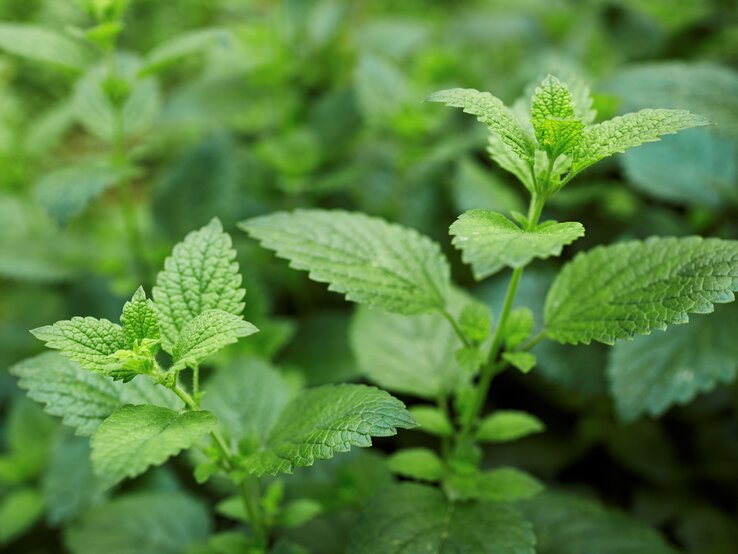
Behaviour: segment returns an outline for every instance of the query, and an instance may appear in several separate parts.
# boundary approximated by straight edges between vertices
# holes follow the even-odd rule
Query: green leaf
[[[11,373],[19,378],[18,386],[27,390],[30,398],[45,405],[45,411],[50,414],[61,417],[64,424],[75,428],[78,435],[91,435],[100,423],[118,408],[125,404],[155,403],[163,406],[176,407],[180,402],[170,391],[155,385],[145,377],[141,376],[126,384],[116,383],[99,373],[92,373],[83,369],[67,358],[58,354],[49,352],[21,361],[10,369]]]
[[[215,309],[204,311],[185,325],[172,349],[173,363],[172,369],[181,369],[185,367],[198,367],[201,362],[211,355],[228,345],[237,342],[239,337],[245,337],[257,332],[257,328],[237,315],[222,310]]]
[[[395,435],[398,428],[412,428],[417,425],[405,408],[403,403],[381,390],[363,385],[328,385],[307,390],[287,404],[262,445],[258,450],[245,458],[243,465],[247,471],[258,476],[266,474],[275,475],[280,472],[292,473],[295,467],[313,465],[315,459],[329,459],[337,452],[348,452],[352,446],[367,447],[371,445],[371,436],[382,437]]]
[[[218,309],[239,316],[244,308],[243,298],[246,292],[241,285],[242,280],[230,236],[224,232],[219,219],[214,219],[200,230],[189,233],[182,242],[175,246],[172,255],[166,259],[163,270],[157,275],[157,283],[153,290],[153,297],[161,328],[163,348],[170,353],[185,326],[196,317],[207,310]]]
[[[472,301],[465,305],[459,316],[458,324],[464,336],[474,344],[482,344],[489,336],[491,331],[492,321],[492,314],[490,308],[482,302],[476,301]]]
[[[27,531],[40,519],[43,513],[43,501],[39,492],[31,488],[21,488],[6,493],[0,501],[0,545],[7,544]]]
[[[547,151],[553,157],[569,152],[578,145],[582,138],[585,123],[575,117],[575,109],[572,96],[567,86],[552,75],[548,75],[536,90],[532,100],[531,110],[532,114],[532,122],[539,145]]]
[[[494,162],[503,169],[515,175],[520,182],[531,192],[535,192],[535,180],[533,170],[533,161],[520,158],[499,134],[490,133],[487,146],[487,151]],[[476,209],[479,205],[469,207]]]
[[[527,473],[518,469],[505,467],[496,469],[490,471],[465,474],[453,474],[446,480],[444,484],[452,498],[460,500],[486,500],[498,502],[514,502],[534,497],[543,491],[544,487],[539,481]]]
[[[474,209],[464,213],[450,226],[450,234],[454,237],[452,242],[454,246],[462,251],[462,260],[472,266],[475,278],[480,281],[506,267],[518,268],[525,266],[535,258],[543,259],[560,255],[564,246],[569,244],[584,235],[584,226],[575,222],[559,223],[552,221],[547,221],[540,224],[533,230],[524,230],[503,215],[489,210]]]
[[[593,339],[610,345],[616,340],[649,333],[653,329],[665,329],[667,325],[688,322],[688,313],[711,313],[714,304],[732,302],[738,285],[738,242],[711,238],[692,237],[684,238],[654,238],[643,241],[633,241],[602,247],[580,254],[559,273],[547,296],[544,315],[547,336],[562,343],[590,343]]]
[[[416,314],[444,307],[449,286],[449,266],[437,244],[414,230],[362,214],[335,210],[297,210],[291,213],[277,213],[241,222],[240,227],[262,243],[264,247],[275,251],[277,256],[291,260],[290,267],[309,271],[310,279],[329,284],[329,290],[345,294],[348,300],[371,305],[393,312],[405,314]]]
[[[454,431],[452,424],[447,415],[434,406],[418,405],[410,408],[409,411],[418,424],[417,430],[430,434],[438,436],[447,437],[452,436]]]
[[[646,109],[620,116],[604,122],[586,127],[580,143],[572,153],[571,175],[577,174],[602,159],[645,143],[659,140],[662,135],[675,133],[681,130],[711,124],[708,120],[684,110],[652,109]]]
[[[182,493],[176,492],[144,492],[122,496],[86,514],[79,523],[71,527],[66,536],[68,546],[72,554],[182,554],[189,546],[206,541],[211,531],[210,518],[206,509],[201,503]]]
[[[159,72],[180,59],[198,54],[207,51],[216,46],[225,47],[230,46],[232,37],[228,31],[221,29],[213,28],[211,29],[200,29],[178,35],[158,45],[147,54],[143,61],[143,68],[139,71],[141,75]]]
[[[496,134],[505,145],[510,148],[517,157],[532,163],[533,155],[535,148],[532,138],[519,123],[511,111],[497,98],[487,92],[483,92],[473,89],[465,89],[455,88],[441,91],[434,93],[427,98],[428,101],[444,103],[448,106],[462,108],[464,112],[476,116],[478,120],[488,125],[491,131]]]
[[[132,168],[125,166],[114,166],[108,163],[94,162],[69,167],[44,175],[35,185],[35,195],[38,202],[59,225],[65,225],[73,218],[83,212],[87,205],[109,188],[115,185],[132,174]]]
[[[60,66],[68,69],[77,70],[83,69],[90,61],[90,52],[81,41],[76,40],[47,28],[24,24],[0,23],[0,49],[19,56]]]
[[[398,451],[391,455],[387,461],[389,469],[394,473],[401,476],[424,481],[436,482],[441,480],[445,474],[446,470],[443,461],[432,451],[426,448],[406,448]]]
[[[543,422],[533,415],[523,411],[507,410],[497,410],[492,415],[488,416],[481,421],[476,434],[477,440],[484,442],[507,442],[516,440],[532,434],[542,432],[545,428]]]
[[[74,317],[70,320],[62,320],[51,325],[38,328],[31,331],[33,335],[44,342],[48,348],[60,350],[63,354],[73,361],[78,363],[83,369],[104,373],[116,379],[128,381],[134,377],[137,373],[124,369],[122,364],[114,355],[117,351],[125,350],[129,348],[123,328],[105,319],[98,319],[90,317]]]
[[[620,416],[627,421],[632,421],[644,414],[658,417],[674,404],[684,404],[695,398],[697,394],[710,391],[721,383],[731,383],[736,377],[738,362],[738,344],[733,333],[738,326],[738,311],[734,305],[718,306],[714,314],[691,318],[690,325],[672,327],[664,333],[656,333],[630,341],[619,343],[612,349],[608,364],[610,387]]]
[[[499,175],[491,171],[473,158],[464,157],[457,164],[451,184],[456,209],[461,212],[479,208],[485,208],[505,213],[515,211],[522,212],[525,208],[522,199],[513,188]],[[527,166],[523,163],[523,169],[529,172]]]
[[[401,484],[384,490],[368,502],[353,531],[348,552],[352,554],[399,554],[429,552],[441,554],[535,554],[535,537],[529,524],[517,509],[505,504],[484,502],[449,503],[441,490],[426,486],[413,484]]]
[[[153,302],[147,298],[143,287],[139,287],[134,294],[131,300],[125,303],[122,311],[121,322],[123,326],[123,330],[129,345],[132,346],[146,339],[153,340],[158,340],[160,337],[160,330],[156,313],[154,309]]]
[[[523,343],[532,333],[534,326],[534,314],[529,308],[521,307],[511,311],[504,329],[504,343],[508,350],[513,350]]]
[[[202,411],[181,413],[162,407],[150,405],[127,405],[117,410],[99,425],[92,438],[92,461],[95,472],[101,479],[105,487],[113,486],[127,477],[134,477],[144,472],[152,465],[161,465],[169,458],[194,445],[207,433],[213,430],[218,421],[211,412]]]
[[[350,332],[351,344],[360,372],[374,383],[393,392],[409,394],[422,398],[433,399],[450,394],[468,380],[468,373],[461,367],[456,358],[456,352],[464,345],[444,317],[438,313],[408,316],[383,312],[372,308],[360,307],[355,313]]]
[[[504,360],[523,373],[528,373],[537,365],[537,357],[533,354],[529,352],[504,352],[502,356]]]
[[[603,508],[598,503],[569,494],[550,492],[546,492],[521,504],[527,518],[533,523],[538,542],[537,549],[538,554],[589,554],[593,553],[624,554],[642,553],[655,554],[678,554],[657,533],[642,523],[616,511]]]
[[[313,499],[303,498],[292,501],[285,505],[283,510],[279,517],[278,525],[288,528],[294,528],[299,527],[321,514],[324,510],[322,504]]]

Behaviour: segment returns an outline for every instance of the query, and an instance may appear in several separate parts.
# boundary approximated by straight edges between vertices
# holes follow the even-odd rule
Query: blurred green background
[[[646,107],[687,108],[718,123],[714,128],[690,130],[617,157],[584,174],[552,201],[546,216],[584,223],[588,234],[566,254],[624,238],[696,234],[738,239],[738,4],[733,0],[402,0],[227,0],[129,1],[117,48],[125,117],[123,135],[118,137],[109,113],[110,83],[103,83],[93,49],[70,50],[18,43],[5,24],[34,24],[75,37],[94,25],[84,6],[106,1],[4,0],[0,4],[0,549],[9,552],[94,552],[95,513],[117,495],[133,491],[187,494],[194,511],[216,504],[219,491],[195,487],[185,459],[152,472],[115,493],[99,491],[90,473],[86,444],[26,398],[6,369],[43,349],[27,329],[80,314],[116,319],[120,305],[140,283],[148,288],[173,244],[217,215],[234,235],[247,290],[246,316],[263,330],[216,362],[264,359],[313,384],[360,379],[348,340],[352,307],[261,249],[234,228],[235,221],[275,210],[315,206],[359,210],[411,226],[439,240],[454,264],[454,277],[497,308],[503,283],[493,280],[477,286],[448,243],[447,226],[466,209],[522,210],[525,192],[487,159],[485,129],[470,118],[421,100],[435,90],[457,86],[488,90],[510,104],[548,73],[590,81],[599,119]],[[548,423],[548,433],[494,449],[495,460],[528,469],[550,485],[593,496],[661,530],[675,546],[690,554],[734,554],[738,540],[738,396],[736,385],[738,312],[728,305],[711,322],[642,339],[613,348],[540,345],[541,367],[528,376],[504,374],[495,384],[491,402],[498,407],[527,409]],[[403,433],[372,451],[349,456],[301,473],[287,486],[311,493],[327,506],[324,515],[293,532],[295,540],[315,552],[341,552],[360,502],[390,478],[378,458],[385,451],[422,440],[416,433]],[[525,276],[520,302],[539,308],[558,262],[539,263]],[[131,185],[116,188],[109,163],[123,154]],[[635,361],[659,352],[640,382]],[[684,353],[677,332],[703,346]],[[228,520],[220,515],[203,527],[228,528]],[[36,60],[22,55],[24,49],[42,49]],[[709,356],[717,350],[732,362],[718,362]]]

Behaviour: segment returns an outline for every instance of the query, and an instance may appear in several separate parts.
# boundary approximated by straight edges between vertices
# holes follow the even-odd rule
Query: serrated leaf
[[[444,486],[448,489],[453,498],[460,500],[486,500],[498,502],[514,502],[533,497],[543,491],[544,487],[539,481],[524,471],[513,468],[504,467],[488,471],[465,474],[453,474],[444,482]]]
[[[501,357],[514,367],[523,373],[528,373],[537,365],[537,357],[533,354],[529,352],[504,352]]]
[[[531,106],[531,113],[534,126],[536,125],[536,121],[543,121],[549,118],[574,118],[575,114],[572,96],[567,85],[554,76],[549,74],[540,84],[536,89],[533,96]]]
[[[207,411],[193,411],[181,413],[163,407],[144,405],[127,405],[117,410],[97,427],[91,442],[93,468],[105,487],[113,486],[127,477],[134,477],[146,471],[150,466],[162,464],[169,458],[194,445],[207,433],[213,430],[217,422],[216,416]]]
[[[667,325],[687,322],[689,313],[712,313],[715,304],[732,302],[738,286],[738,242],[711,238],[692,237],[682,238],[654,238],[643,241],[632,241],[597,248],[580,254],[559,273],[547,296],[544,316],[547,336],[562,343],[590,343],[593,339],[610,345],[616,340],[649,333],[652,329],[665,329]]]
[[[367,447],[371,445],[371,436],[382,437],[395,435],[398,428],[412,428],[417,425],[402,403],[385,392],[375,388],[362,385],[330,385],[306,390],[286,405],[261,447],[242,462],[246,470],[258,476],[266,474],[275,475],[280,472],[292,473],[295,467],[312,465],[316,459],[330,459],[337,452],[348,452],[352,446]]]
[[[350,341],[360,372],[374,383],[393,392],[409,394],[422,398],[433,399],[450,394],[468,380],[468,374],[457,361],[456,353],[463,345],[446,319],[437,313],[410,316],[390,313],[366,307],[361,307],[356,310],[350,330]],[[463,305],[464,298],[451,301]]]
[[[65,225],[73,218],[83,212],[87,205],[109,188],[115,185],[132,174],[132,168],[125,166],[115,166],[108,163],[102,163],[96,162],[64,168],[45,175],[35,184],[35,196],[38,202],[59,225]]]
[[[211,29],[201,29],[180,34],[158,45],[147,54],[143,61],[143,66],[139,74],[144,75],[160,71],[180,59],[204,52],[216,46],[225,47],[230,46],[232,38],[228,30],[213,28]]]
[[[160,330],[157,316],[152,301],[146,298],[146,295],[142,287],[138,287],[131,300],[125,303],[122,310],[121,321],[124,333],[128,342],[131,346],[145,339],[156,340],[160,339]]]
[[[75,70],[81,70],[88,64],[91,58],[91,53],[84,43],[47,28],[26,24],[0,23],[0,48],[9,53]]]
[[[188,547],[205,541],[211,532],[210,518],[206,509],[201,503],[180,492],[144,492],[121,496],[87,514],[78,523],[69,529],[66,542],[72,554],[150,554],[182,554]]]
[[[534,93],[531,106],[532,122],[539,145],[545,149],[551,156],[557,156],[563,153],[568,153],[581,141],[585,124],[576,117],[572,96],[567,86],[552,75],[548,75]]]
[[[427,98],[428,101],[444,103],[448,106],[462,108],[464,112],[476,116],[478,120],[488,125],[491,131],[500,137],[501,141],[512,150],[517,157],[531,162],[535,149],[532,138],[519,123],[511,111],[497,98],[487,92],[481,92],[477,90],[456,88],[441,91],[434,93]]]
[[[181,369],[185,367],[198,367],[201,362],[211,355],[228,345],[237,342],[239,338],[248,336],[259,331],[256,327],[243,319],[240,315],[235,315],[222,310],[215,309],[204,311],[185,325],[172,349],[173,363],[172,369]]]
[[[717,307],[713,315],[692,317],[689,325],[679,326],[630,341],[618,343],[612,350],[608,363],[608,373],[610,386],[619,415],[626,421],[631,421],[645,414],[658,417],[675,404],[684,404],[694,399],[697,395],[714,389],[718,384],[732,382],[736,377],[738,366],[738,343],[735,339],[735,330],[738,326],[738,311],[734,305]]]
[[[387,488],[368,502],[353,531],[348,552],[352,554],[398,554],[428,552],[443,554],[535,554],[535,537],[529,524],[518,510],[508,505],[488,502],[449,503],[442,491],[431,487],[413,484],[403,484]]]
[[[593,553],[624,554],[644,553],[653,554],[678,554],[657,533],[642,523],[616,511],[607,509],[595,502],[569,494],[550,492],[546,492],[521,504],[527,518],[533,523],[538,542],[537,549],[538,554],[589,554]]]
[[[454,246],[462,251],[462,260],[472,266],[475,278],[480,281],[506,267],[518,268],[526,265],[535,258],[543,259],[560,255],[564,246],[569,244],[584,235],[584,227],[577,222],[558,223],[550,220],[540,224],[532,231],[524,230],[503,215],[489,210],[474,209],[463,214],[450,226],[450,234],[454,237],[452,242]]]
[[[430,434],[438,436],[447,437],[452,436],[454,431],[452,424],[447,415],[437,408],[433,406],[427,406],[420,405],[413,406],[408,410],[418,424],[417,430]]]
[[[524,184],[527,190],[531,192],[535,192],[535,179],[533,171],[533,163],[517,156],[513,150],[498,134],[490,133],[487,146],[487,151],[494,162],[502,168],[516,176],[519,181]]]
[[[394,473],[401,476],[423,481],[436,482],[441,480],[446,472],[444,463],[434,452],[426,448],[408,448],[400,450],[389,456],[387,461],[389,469]]]
[[[607,121],[586,127],[580,142],[572,154],[571,174],[576,174],[597,162],[616,153],[621,153],[645,143],[659,140],[661,136],[675,133],[681,130],[711,124],[707,119],[684,110],[654,109],[646,109],[616,117]]]
[[[544,424],[535,416],[526,412],[513,410],[497,410],[492,414],[484,418],[480,423],[476,433],[476,440],[484,442],[507,442],[516,440],[532,434],[542,432],[545,428]]]
[[[119,351],[128,349],[128,344],[122,327],[105,319],[98,319],[90,317],[74,317],[70,320],[63,320],[50,325],[34,329],[30,332],[36,337],[44,342],[48,348],[60,350],[67,357],[78,364],[84,369],[100,372],[125,381],[132,379],[137,373],[125,369],[119,360],[112,356]]]
[[[18,378],[18,386],[27,390],[30,398],[45,405],[45,411],[50,414],[61,417],[64,424],[74,428],[79,435],[91,435],[100,423],[122,405],[127,404],[155,403],[162,406],[175,407],[179,402],[172,392],[155,385],[145,377],[141,376],[126,384],[116,383],[101,374],[86,371],[67,358],[55,353],[47,352],[32,358],[26,359],[11,367],[10,372]]]
[[[182,242],[175,246],[172,255],[165,260],[164,269],[157,275],[157,283],[152,292],[161,328],[163,348],[171,353],[184,327],[197,316],[207,310],[218,309],[239,316],[244,308],[243,298],[245,294],[230,236],[224,232],[219,219],[214,219],[200,230],[189,233]]]
[[[308,271],[311,279],[329,284],[329,290],[345,294],[348,300],[372,305],[392,312],[414,314],[444,307],[450,279],[448,263],[436,243],[413,230],[362,214],[335,210],[297,210],[290,213],[277,213],[248,220],[238,225],[267,248],[274,250],[277,256],[288,259],[291,267]]]

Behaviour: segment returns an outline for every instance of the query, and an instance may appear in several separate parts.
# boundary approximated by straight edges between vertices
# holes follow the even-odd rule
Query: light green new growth
[[[157,275],[157,283],[152,292],[162,332],[162,346],[170,354],[184,327],[197,316],[207,310],[218,309],[239,316],[244,308],[243,298],[245,294],[230,236],[223,231],[220,220],[214,219],[202,229],[190,233],[174,249],[172,255],[165,260],[164,269]]]
[[[525,230],[501,214],[488,210],[476,209],[465,212],[450,226],[450,234],[454,236],[452,244],[462,251],[462,260],[473,267],[475,279],[480,280],[493,274],[505,267],[517,268],[525,266],[534,258],[544,259],[551,256],[559,256],[564,246],[584,235],[584,227],[579,223],[574,222],[560,223],[549,221],[539,224],[534,230]]]
[[[186,324],[172,349],[173,365],[172,369],[176,370],[188,367],[195,368],[209,356],[226,346],[237,342],[239,338],[245,337],[257,332],[259,330],[252,324],[245,321],[238,315],[215,309],[204,311]]]
[[[258,476],[266,474],[275,475],[280,472],[291,473],[296,467],[313,465],[315,459],[329,459],[337,452],[348,452],[352,446],[366,447],[371,446],[371,436],[381,437],[395,435],[398,427],[407,429],[418,426],[405,408],[403,403],[381,390],[363,385],[330,385],[307,390],[286,405],[261,447],[243,460],[242,465],[248,471]]]
[[[152,465],[159,465],[182,450],[194,445],[216,426],[217,420],[211,413],[204,411],[192,411],[181,413],[162,407],[150,405],[128,405],[119,409],[99,425],[91,440],[93,468],[103,481],[105,486],[113,486],[126,477],[134,477],[142,473]]]
[[[290,267],[308,271],[311,279],[329,284],[329,290],[345,294],[348,300],[371,305],[402,314],[414,314],[444,308],[450,280],[448,263],[436,243],[413,230],[362,214],[333,210],[297,210],[291,213],[276,213],[242,222],[239,226],[267,248],[275,251],[277,256],[290,260]]]
[[[545,428],[544,424],[536,417],[526,412],[511,410],[497,410],[492,414],[483,419],[480,423],[476,433],[477,440],[485,442],[507,442],[519,439],[534,433],[542,432]]]
[[[444,477],[446,470],[443,462],[434,451],[426,448],[407,448],[398,451],[390,456],[387,461],[390,471],[398,475],[418,480],[432,482],[438,482]]]
[[[142,287],[138,287],[131,300],[124,305],[121,317],[124,333],[130,345],[139,344],[145,339],[157,342],[160,338],[160,330],[154,307],[152,301],[146,298],[146,294]]]
[[[667,325],[688,322],[688,313],[708,313],[713,311],[713,304],[733,302],[733,291],[738,290],[738,241],[691,237],[687,238],[652,238],[645,241],[632,241],[594,249],[579,255],[559,273],[548,294],[545,306],[546,335],[562,343],[590,343],[593,339],[610,345],[616,340],[649,333],[654,329],[665,329]]]
[[[532,121],[538,143],[553,159],[562,154],[567,154],[578,145],[582,138],[584,123],[575,116],[575,110],[572,96],[567,86],[549,74],[543,81],[534,94],[531,107]]]

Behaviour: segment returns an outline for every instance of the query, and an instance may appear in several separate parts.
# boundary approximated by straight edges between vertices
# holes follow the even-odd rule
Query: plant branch
[[[473,348],[474,346],[468,339],[464,334],[453,315],[444,307],[444,308],[440,310],[441,313],[444,317],[450,324],[454,331],[462,342],[466,348]]]

